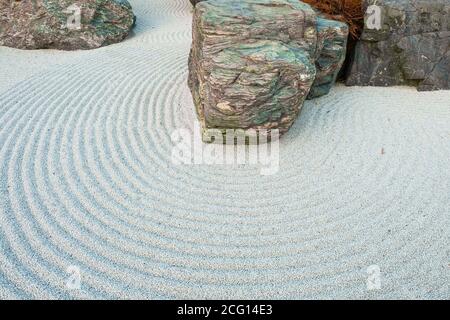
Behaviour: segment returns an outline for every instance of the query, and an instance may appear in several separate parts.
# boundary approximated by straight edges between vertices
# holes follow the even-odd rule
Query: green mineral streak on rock
[[[60,6],[54,1],[44,0],[43,4],[46,10],[51,17],[56,18],[61,25],[65,23],[67,19],[67,15],[63,13]],[[54,32],[57,30],[53,31]]]

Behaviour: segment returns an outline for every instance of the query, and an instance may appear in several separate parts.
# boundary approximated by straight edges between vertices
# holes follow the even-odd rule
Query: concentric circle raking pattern
[[[8,82],[0,82],[0,298],[380,298],[448,298],[450,178],[450,92],[417,93],[413,88],[348,88],[338,85],[330,95],[306,103],[296,124],[280,141],[279,170],[273,175],[262,176],[257,165],[238,165],[174,164],[172,133],[183,128],[194,135],[196,118],[187,82],[187,61],[190,45],[190,5],[188,0],[140,1],[131,1],[138,17],[135,35],[119,44],[88,52],[70,53],[51,51],[26,52],[0,48],[0,66],[12,65],[11,57],[16,56],[19,64],[33,58],[46,63],[23,68],[17,75],[10,71]],[[367,268],[374,265],[380,267],[381,287],[373,290],[366,284],[371,275]]]

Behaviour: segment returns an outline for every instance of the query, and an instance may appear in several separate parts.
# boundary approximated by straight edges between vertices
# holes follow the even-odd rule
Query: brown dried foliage
[[[301,0],[306,3],[307,3],[316,8],[322,12],[327,16],[332,19],[341,21],[346,22],[349,26],[350,35],[353,40],[359,39],[361,34],[364,22],[364,15],[362,7],[362,0]]]

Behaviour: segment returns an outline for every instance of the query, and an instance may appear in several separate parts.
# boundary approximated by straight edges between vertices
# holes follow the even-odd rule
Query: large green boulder
[[[345,24],[325,19],[308,5],[298,0],[209,0],[197,3],[194,10],[193,25],[193,39],[189,62],[189,84],[202,127],[205,140],[209,140],[208,130],[224,132],[228,129],[253,129],[265,132],[278,128],[280,134],[287,132],[297,118],[306,97],[312,98],[328,93],[344,61],[348,29]]]

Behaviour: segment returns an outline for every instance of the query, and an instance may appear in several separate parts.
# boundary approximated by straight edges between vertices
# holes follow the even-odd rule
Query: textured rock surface
[[[316,73],[316,77],[308,97],[309,99],[328,94],[335,82],[346,56],[346,51],[349,29],[346,23],[327,19],[323,17],[318,17],[317,22],[318,37],[317,48],[315,59]]]
[[[450,0],[376,0],[377,5],[381,8],[381,29],[371,28],[367,22],[361,40],[356,47],[354,59],[347,81],[347,85],[363,85],[386,86],[412,84],[417,86],[419,90],[450,89]],[[366,0],[364,4],[366,8],[376,2],[372,0]]]
[[[121,41],[128,35],[134,24],[135,18],[130,5],[126,0],[30,0],[17,1],[0,0],[0,45],[23,49],[33,49],[50,48],[67,50],[86,49],[96,48]]]
[[[345,46],[341,43],[346,29],[341,25],[320,19],[311,7],[297,0],[210,0],[196,5],[193,21],[193,42],[189,62],[189,84],[204,132],[208,129],[279,129],[281,134],[285,133],[296,119],[303,103],[310,91],[316,77],[316,59],[319,76],[314,96],[326,92],[342,64],[342,59],[345,55]],[[339,44],[343,52],[337,53]]]

